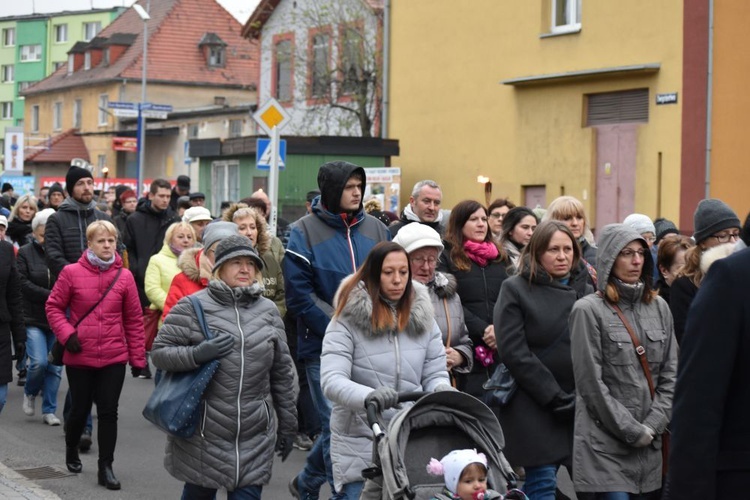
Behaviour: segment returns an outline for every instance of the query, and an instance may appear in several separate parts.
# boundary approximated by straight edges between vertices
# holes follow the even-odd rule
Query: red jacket
[[[164,320],[171,309],[180,299],[196,292],[202,290],[208,286],[207,270],[201,270],[201,263],[202,249],[198,248],[190,249],[184,251],[178,260],[178,266],[183,271],[175,275],[171,283],[163,309],[162,320]]]
[[[80,353],[64,352],[63,363],[68,366],[99,368],[118,363],[127,363],[136,368],[145,368],[145,338],[142,314],[138,293],[133,276],[129,270],[123,269],[116,283],[99,305],[74,329],[76,323],[101,297],[115,278],[118,269],[122,268],[122,259],[116,255],[114,264],[104,272],[89,262],[85,251],[77,263],[65,266],[59,276],[46,303],[46,312],[50,326],[59,341],[64,345],[76,330],[82,348]],[[66,318],[66,311],[69,307],[70,318]]]

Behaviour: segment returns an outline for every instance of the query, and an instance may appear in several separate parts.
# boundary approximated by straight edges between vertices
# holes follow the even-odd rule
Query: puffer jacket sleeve
[[[521,304],[518,291],[514,285],[520,282],[515,280],[507,280],[503,284],[494,309],[494,323],[496,327],[497,348],[499,353],[500,361],[504,363],[522,389],[542,407],[550,403],[562,390],[554,375],[530,349],[526,338],[525,327],[525,313]]]
[[[64,267],[69,263],[65,257],[63,245],[63,236],[61,226],[58,218],[62,216],[59,212],[50,216],[45,227],[45,256],[51,273],[56,276],[60,275]]]
[[[460,325],[458,341],[454,343],[452,341],[452,347],[461,354],[465,361],[463,365],[452,369],[454,373],[469,373],[472,371],[474,362],[473,349],[473,344],[469,336],[467,328],[465,324],[465,320],[463,308],[460,304],[460,300],[457,295],[453,299],[458,302],[458,306],[450,308],[452,312],[457,315],[457,320],[454,324]]]
[[[134,279],[132,274],[129,270],[123,269],[121,278],[125,284],[122,306],[124,328],[127,341],[128,355],[130,365],[136,368],[142,368],[146,366],[145,351],[145,335],[142,312],[139,297]]]
[[[437,324],[433,319],[431,330],[427,333],[429,336],[429,340],[422,370],[421,384],[425,391],[431,392],[441,385],[450,385],[450,379],[446,367],[447,363],[444,346],[442,342],[442,333]]]
[[[672,405],[676,383],[678,358],[676,338],[674,332],[673,320],[668,306],[660,297],[656,300],[667,337],[665,348],[665,355],[660,365],[658,377],[655,381],[655,393],[650,410],[643,423],[650,428],[656,431],[657,435],[664,432],[671,418]]]
[[[375,388],[351,381],[354,347],[354,337],[347,327],[338,321],[334,320],[329,325],[323,340],[320,371],[321,379],[321,386],[326,397],[332,401],[353,410],[363,410],[365,406],[365,399]],[[443,367],[445,367],[445,361],[443,357]]]
[[[70,303],[72,291],[72,282],[73,278],[70,267],[62,269],[46,303],[45,309],[50,327],[61,344],[65,345],[72,334],[75,333],[75,328],[68,320],[66,316],[66,311]]]
[[[167,296],[167,291],[164,290],[161,285],[162,277],[162,272],[160,259],[158,257],[158,253],[150,259],[145,273],[144,284],[144,290],[146,295],[153,306],[160,310],[164,309]]]
[[[11,256],[11,261],[10,270],[6,287],[6,296],[5,298],[7,309],[11,314],[10,323],[11,333],[14,344],[23,343],[26,341],[26,330],[24,322],[21,285],[18,271],[15,260],[12,257],[12,251],[8,251]]]
[[[40,303],[44,303],[50,294],[50,290],[36,284],[31,280],[32,271],[31,267],[35,264],[33,259],[28,255],[34,250],[30,246],[18,252],[17,260],[17,264],[22,293],[23,297],[30,302]]]
[[[625,443],[632,445],[643,432],[642,426],[625,406],[612,396],[603,380],[602,371],[603,357],[601,343],[603,332],[595,311],[596,302],[603,299],[590,297],[579,300],[573,307],[569,320],[571,335],[571,351],[577,392],[589,410],[594,412],[593,418],[598,419],[610,433]]]
[[[299,390],[299,386],[295,367],[286,340],[286,336],[283,323],[280,316],[274,315],[272,327],[275,331],[274,352],[274,361],[270,376],[271,391],[273,396],[273,404],[279,419],[278,433],[284,435],[294,435],[298,427],[296,404]]]
[[[167,316],[154,341],[151,353],[151,358],[155,366],[160,369],[173,372],[194,370],[200,366],[195,362],[193,355],[194,346],[206,339],[198,322],[196,314],[189,299],[184,297],[175,305]]]

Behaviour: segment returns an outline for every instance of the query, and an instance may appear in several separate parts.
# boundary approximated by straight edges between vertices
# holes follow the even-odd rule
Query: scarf
[[[489,261],[495,260],[499,254],[498,248],[494,243],[485,241],[481,242],[475,242],[470,240],[466,240],[463,245],[464,250],[467,256],[478,265],[481,267],[485,267]]]
[[[89,263],[98,268],[102,271],[108,270],[111,265],[115,262],[115,256],[114,254],[110,260],[106,261],[96,256],[96,254],[90,249],[86,249],[86,256]]]
[[[183,248],[175,246],[171,244],[169,244],[169,247],[175,256],[179,257],[183,251]]]
[[[408,220],[416,222],[421,222],[420,219],[413,211],[410,204],[407,204],[403,211],[404,217]],[[438,210],[438,215],[436,219],[431,223],[441,223],[443,216],[443,212],[440,210]]]

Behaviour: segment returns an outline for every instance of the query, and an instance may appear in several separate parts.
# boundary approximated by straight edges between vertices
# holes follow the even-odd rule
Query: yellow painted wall
[[[682,74],[682,4],[681,0],[614,2],[583,0],[581,33],[550,37],[539,37],[548,31],[550,0],[530,0],[521,2],[473,1],[470,8],[460,8],[450,0],[411,0],[392,3],[392,31],[389,136],[400,140],[401,154],[393,163],[402,167],[403,204],[414,182],[430,177],[444,186],[444,204],[447,209],[465,197],[484,201],[484,192],[476,177],[484,174],[493,181],[493,197],[509,196],[516,202],[523,201],[521,186],[546,184],[548,203],[562,192],[584,199],[589,213],[594,219],[595,145],[593,130],[584,127],[584,94],[646,87],[650,89],[650,120],[640,128],[635,210],[678,219],[681,106],[654,106],[656,92],[680,92]],[[653,76],[584,80],[568,83],[521,88],[500,84],[504,80],[520,77],[660,62],[661,70]],[[662,152],[665,186],[662,190],[662,213],[657,214],[656,169],[658,153]]]
[[[721,199],[730,205],[737,213],[743,222],[750,209],[750,198],[747,193],[747,187],[750,183],[750,168],[747,161],[748,137],[746,124],[750,108],[750,95],[747,84],[750,79],[750,63],[745,52],[737,47],[737,41],[745,38],[747,30],[747,19],[750,19],[750,3],[743,0],[724,0],[714,3],[715,8],[713,101],[711,179],[710,196]]]

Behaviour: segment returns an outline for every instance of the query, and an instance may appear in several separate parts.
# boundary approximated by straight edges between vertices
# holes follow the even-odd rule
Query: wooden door
[[[626,123],[618,124],[599,125],[595,127],[597,152],[596,157],[596,213],[595,234],[600,234],[602,228],[608,224],[622,221],[628,215],[634,212],[634,200],[637,144],[637,124]]]

